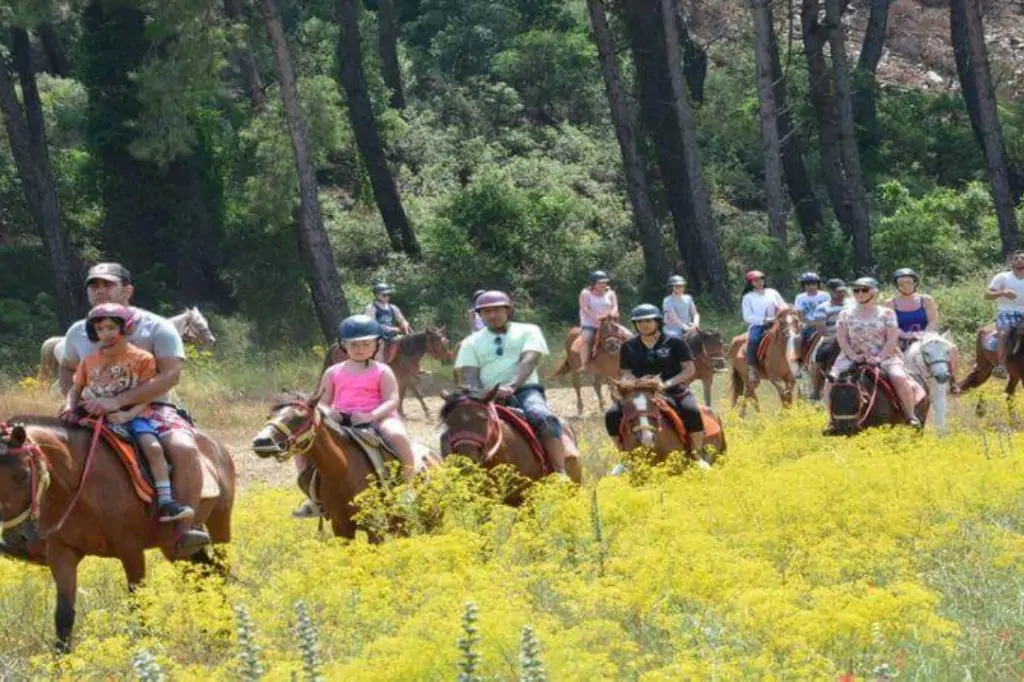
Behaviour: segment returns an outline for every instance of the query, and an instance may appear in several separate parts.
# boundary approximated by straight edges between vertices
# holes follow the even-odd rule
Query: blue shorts
[[[1007,331],[1020,325],[1024,320],[1024,313],[1012,310],[1006,310],[997,312],[995,321],[996,327],[999,331]]]
[[[534,429],[540,437],[560,438],[563,433],[562,424],[548,406],[543,388],[535,385],[520,388],[508,402],[510,407],[518,408],[522,410],[527,421]]]
[[[136,417],[127,424],[127,428],[136,439],[141,435],[150,434],[156,437],[160,437],[153,423],[148,418],[140,417]]]

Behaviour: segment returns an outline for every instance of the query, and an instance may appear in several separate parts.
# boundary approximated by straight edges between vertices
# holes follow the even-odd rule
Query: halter
[[[13,518],[2,521],[2,530],[9,530],[17,527],[28,521],[34,521],[38,519],[42,496],[48,488],[51,482],[50,465],[39,447],[26,436],[25,442],[17,448],[9,448],[5,456],[11,456],[25,453],[29,453],[30,479],[30,502],[27,508]],[[4,423],[0,428],[0,436],[10,437],[11,427]]]
[[[284,407],[293,407],[305,411],[310,414],[298,427],[293,430],[279,417],[273,416],[265,422],[263,428],[271,427],[285,436],[284,450],[273,455],[279,462],[283,462],[295,456],[304,456],[312,447],[315,441],[318,428],[322,421],[321,413],[318,407],[311,407],[303,401],[293,401],[278,407],[278,412]]]
[[[656,435],[660,430],[662,426],[661,400],[659,396],[655,395],[649,400],[651,407],[643,410],[638,409],[626,418],[624,413],[619,433],[620,439],[624,441],[626,435],[634,435],[641,432],[649,432]],[[643,424],[639,423],[642,418],[646,418],[651,422],[648,424]],[[629,428],[633,423],[637,424],[633,428]]]
[[[450,432],[448,438],[449,448],[454,452],[459,445],[468,443],[487,451],[482,461],[486,461],[496,454],[503,444],[503,435],[496,407],[493,402],[482,403],[465,396],[458,399],[452,407],[452,411],[471,402],[478,404],[484,407],[487,420],[487,434],[483,435],[472,431],[462,431]]]
[[[830,415],[833,420],[844,421],[851,421],[856,420],[855,427],[860,428],[869,417],[877,400],[880,387],[884,391],[888,399],[895,405],[900,405],[882,376],[880,367],[862,365],[851,370],[850,374],[857,376],[855,381],[842,382],[842,385],[848,385],[853,386],[857,389],[860,399],[857,409],[857,413],[853,415]],[[861,378],[866,375],[870,376],[872,380],[872,390],[870,394],[864,389]],[[866,401],[866,406],[862,409],[860,408]]]

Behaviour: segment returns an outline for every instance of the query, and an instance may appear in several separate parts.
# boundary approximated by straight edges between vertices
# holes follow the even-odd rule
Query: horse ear
[[[452,395],[452,393],[446,389],[441,389],[440,393],[440,397],[445,401],[449,401],[448,400]]]
[[[7,444],[8,449],[17,449],[24,445],[27,439],[27,433],[23,424],[15,424],[12,429]]]

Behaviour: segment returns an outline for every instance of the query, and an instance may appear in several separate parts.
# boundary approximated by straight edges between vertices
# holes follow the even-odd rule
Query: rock
[[[945,82],[944,78],[934,71],[929,70],[925,74],[925,78],[928,83],[932,85],[941,85]]]

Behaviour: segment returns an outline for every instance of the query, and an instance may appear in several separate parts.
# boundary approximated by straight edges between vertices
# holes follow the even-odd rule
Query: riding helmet
[[[679,275],[674,275],[669,278],[668,283],[668,287],[681,286],[687,286],[687,280],[683,277]]]
[[[589,273],[589,281],[592,285],[601,282],[607,282],[611,279],[607,272],[600,270],[596,270]]]
[[[847,288],[844,280],[837,278],[830,278],[825,284],[826,289],[830,291],[835,291]]]
[[[374,318],[364,314],[357,314],[347,318],[339,325],[338,332],[338,340],[344,342],[371,339],[377,339],[381,337],[383,333],[383,329],[379,322]]]
[[[893,275],[893,282],[898,284],[898,280],[903,277],[911,277],[915,283],[919,283],[919,276],[912,268],[900,268],[895,271]]]
[[[505,307],[511,310],[513,306],[511,299],[505,292],[494,290],[484,292],[477,297],[474,303],[474,310],[478,312],[484,308]]]
[[[880,289],[878,281],[872,277],[861,277],[853,282],[852,287],[867,287],[876,291]]]
[[[821,279],[817,273],[813,272],[806,272],[801,274],[799,280],[801,284],[808,284],[812,283],[821,284]]]
[[[394,290],[392,286],[386,283],[382,282],[373,285],[373,291],[375,295],[389,294],[393,293]]]
[[[752,270],[747,272],[745,276],[746,283],[751,283],[757,279],[766,279],[766,275],[762,271],[758,270]]]
[[[482,289],[474,291],[471,297],[471,303],[475,303],[476,299],[484,293],[487,291],[485,290]]]
[[[643,303],[633,308],[630,314],[630,319],[634,322],[653,319],[660,321],[664,318],[661,309],[653,304]]]
[[[135,316],[127,306],[114,303],[104,303],[96,306],[89,311],[86,321],[87,338],[94,343],[98,343],[99,339],[95,329],[95,322],[104,319],[112,319],[119,322],[122,335],[127,336],[134,331]]]

